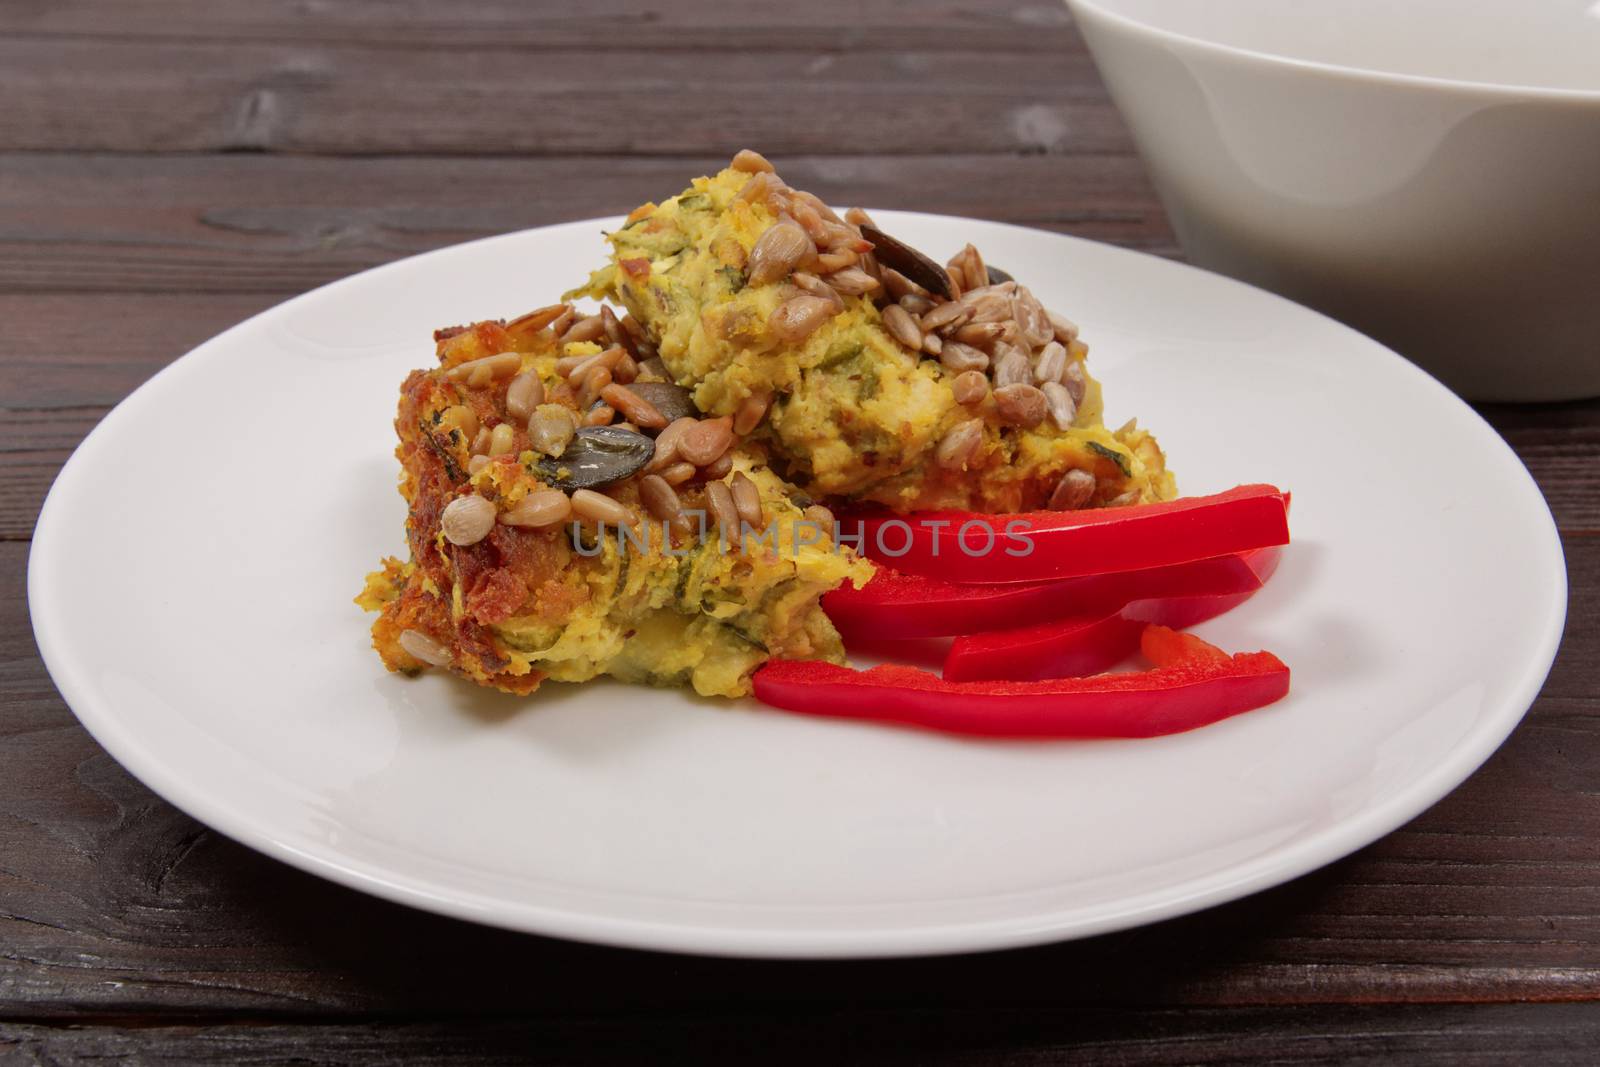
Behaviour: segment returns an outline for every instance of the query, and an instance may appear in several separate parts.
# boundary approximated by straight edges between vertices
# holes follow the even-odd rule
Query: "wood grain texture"
[[[810,3],[471,0],[12,0],[0,6],[0,691],[0,1063],[190,1063],[630,1063],[678,1055],[706,1062],[1018,1064],[1308,1062],[1591,1063],[1600,1027],[1600,402],[1481,408],[1540,482],[1565,538],[1572,600],[1563,648],[1529,717],[1478,774],[1414,822],[1336,865],[1245,901],[1126,933],[1038,949],[932,960],[820,963],[729,961],[602,949],[495,931],[386,904],[274,863],[189,819],[130,778],[75,722],[39,662],[25,607],[27,545],[43,494],[69,452],[114,403],[194,344],[298,291],[413,253],[505,230],[618,212],[677,188],[748,143],[771,153],[789,179],[835,201],[999,218],[1176,256],[1174,237],[1064,7],[1055,0],[814,0]]]
[[[1363,1007],[1166,1012],[1157,1010],[1076,1011],[996,1010],[986,1007],[816,1011],[770,1007],[759,1013],[642,1014],[627,1018],[555,1018],[485,1021],[434,1020],[312,1025],[174,1026],[132,1029],[101,1025],[66,1028],[0,1023],[0,1056],[9,1051],[24,1063],[118,1062],[250,1065],[316,1062],[403,1062],[407,1064],[635,1064],[643,1062],[701,1062],[968,1067],[997,1063],[1020,1067],[1065,1063],[1180,1065],[1397,1063],[1443,1067],[1531,1062],[1558,1067],[1592,1064],[1590,1052],[1600,1040],[1600,1012],[1592,1005],[1497,1005],[1489,1007],[1437,1006],[1425,1010]]]
[[[610,158],[505,160],[425,158],[359,160],[248,155],[196,156],[0,155],[0,292],[299,292],[358,270],[432,248],[526,227],[626,212],[638,204],[685,187],[693,177],[726,165],[723,155],[677,159]],[[1171,232],[1135,158],[1026,156],[997,167],[988,157],[777,157],[787,179],[838,203],[964,214],[1034,225],[1169,254],[1175,251]]]
[[[585,155],[729,155],[748,144],[773,154],[1080,153],[1130,152],[1129,134],[1102,91],[1074,88],[1095,85],[1087,55],[974,53],[964,50],[910,51],[882,36],[875,50],[693,50],[641,53],[621,42],[535,53],[456,48],[434,41],[417,47],[33,40],[0,40],[0,98],[28,91],[35,107],[0,110],[0,149],[38,150],[327,152],[341,154]],[[742,102],[732,113],[718,104],[734,97]]]
[[[807,3],[728,3],[723,0],[563,0],[534,4],[519,0],[486,0],[446,5],[416,0],[119,0],[114,24],[98,0],[15,0],[0,11],[0,28],[17,37],[37,40],[345,44],[549,52],[622,46],[643,51],[680,50],[742,52],[791,50],[938,50],[968,53],[996,50],[1061,55],[1083,50],[1064,5],[1052,0],[874,0],[811,0]]]

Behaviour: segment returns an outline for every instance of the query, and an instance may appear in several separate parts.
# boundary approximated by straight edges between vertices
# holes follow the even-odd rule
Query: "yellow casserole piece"
[[[645,204],[609,237],[613,256],[579,293],[618,302],[646,327],[672,377],[693,390],[696,403],[710,414],[735,415],[744,404],[767,405],[767,415],[755,435],[770,442],[775,462],[787,478],[814,496],[878,502],[898,511],[947,508],[1000,512],[1046,508],[1065,473],[1076,470],[1094,476],[1093,496],[1076,507],[1171,498],[1176,488],[1153,437],[1131,425],[1115,432],[1103,426],[1100,386],[1082,370],[1083,346],[1070,349],[1082,393],[1065,429],[1047,419],[1028,426],[1007,419],[993,390],[980,401],[959,404],[953,386],[958,371],[896,339],[885,325],[881,293],[840,295],[840,309],[801,340],[787,339],[774,322],[783,304],[810,291],[796,288],[799,274],[751,285],[751,255],[768,230],[786,219],[771,197],[745,196],[748,183],[771,181],[730,167],[658,205]],[[938,448],[958,426],[976,422],[966,433],[978,442],[958,464],[940,464]],[[789,204],[806,195],[787,190]]]

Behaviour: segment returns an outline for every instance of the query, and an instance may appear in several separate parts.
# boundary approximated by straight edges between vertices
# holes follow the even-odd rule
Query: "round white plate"
[[[732,955],[814,957],[918,954],[1015,946],[1110,931],[1224,902],[1325,865],[1404,823],[1457,785],[1499,745],[1537,694],[1559,642],[1566,600],[1563,554],[1542,496],[1511,452],[1471,410],[1392,352],[1338,324],[1271,295],[1180,264],[1071,238],[986,222],[882,212],[890,230],[941,258],[969,240],[1083,327],[1116,424],[1134,414],[1159,434],[1186,494],[1266,480],[1293,490],[1295,543],[1266,590],[1199,632],[1232,650],[1273,649],[1293,667],[1293,693],[1280,704],[1185,735],[1131,742],[984,742],[786,713],[607,683],[550,687],[518,701],[438,674],[412,680],[383,672],[352,599],[366,571],[404,546],[391,421],[402,376],[432,361],[432,329],[543,305],[603,260],[602,219],[501,236],[390,264],[299,297],[229,330],[165,369],[109,415],[67,462],[39,518],[30,563],[30,605],[40,649],[65,698],[98,741],[157,793],[216,829],[288,863],[392,900],[504,927],[613,944]]]

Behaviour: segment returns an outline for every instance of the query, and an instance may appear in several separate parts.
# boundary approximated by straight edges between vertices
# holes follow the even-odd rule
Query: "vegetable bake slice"
[[[840,218],[815,196],[786,186],[761,156],[746,150],[728,168],[658,205],[645,204],[611,235],[612,261],[577,292],[617,301],[642,323],[675,381],[693,389],[698,407],[757,429],[787,478],[813,496],[878,502],[898,511],[950,508],[1003,512],[1122,504],[1171,498],[1176,490],[1154,438],[1131,425],[1112,432],[1103,425],[1100,387],[1085,369],[1086,348],[1072,323],[1045,310],[1027,288],[987,267],[970,244],[944,268],[876,229],[861,211]]]
[[[844,659],[839,635],[818,605],[820,596],[845,581],[866,582],[872,566],[831,541],[833,519],[774,475],[761,444],[737,440],[729,419],[697,419],[685,390],[671,384],[611,313],[585,317],[560,304],[506,324],[491,322],[437,333],[439,368],[411,373],[402,387],[397,426],[410,558],[387,559],[356,601],[379,615],[372,628],[374,646],[392,671],[444,666],[481,683],[515,693],[531,692],[544,678],[579,682],[605,673],[627,681],[691,685],[703,695],[737,696],[749,692],[751,671],[771,657]]]

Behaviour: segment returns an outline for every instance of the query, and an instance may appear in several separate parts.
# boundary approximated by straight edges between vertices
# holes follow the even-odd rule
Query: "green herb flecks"
[[[861,342],[842,341],[834,344],[827,352],[816,367],[823,369],[830,369],[854,360],[862,354],[864,347]]]
[[[1087,444],[1088,449],[1113,462],[1124,477],[1132,477],[1133,472],[1127,456],[1120,452],[1090,440]]]

